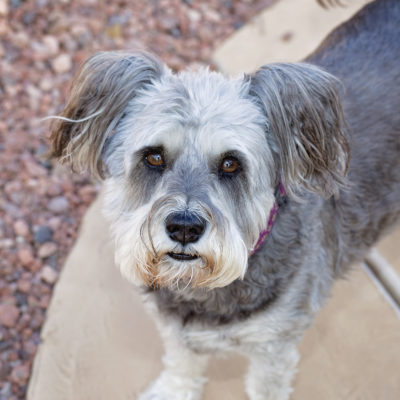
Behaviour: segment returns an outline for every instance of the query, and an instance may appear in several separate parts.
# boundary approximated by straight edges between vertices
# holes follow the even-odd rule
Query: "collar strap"
[[[256,244],[251,251],[250,256],[255,254],[266,240],[273,228],[276,218],[278,214],[279,207],[284,205],[286,202],[286,192],[284,187],[280,181],[275,190],[275,201],[271,210],[269,216],[266,228],[260,232],[260,234]]]

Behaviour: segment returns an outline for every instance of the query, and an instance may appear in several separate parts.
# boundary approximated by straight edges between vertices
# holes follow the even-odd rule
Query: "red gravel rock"
[[[0,380],[2,380],[6,378],[9,374],[11,369],[10,365],[8,365],[4,360],[3,362],[0,358]]]
[[[47,77],[44,77],[44,78],[40,80],[39,86],[42,91],[46,92],[51,91],[51,90],[54,86],[54,84],[53,80]]]
[[[50,295],[44,295],[40,297],[39,306],[43,309],[47,309],[50,303]],[[55,281],[55,278],[54,281],[52,283],[56,282]],[[53,281],[53,276],[52,279]],[[46,282],[49,283],[51,282]]]
[[[24,279],[20,279],[17,284],[18,288],[19,291],[23,293],[27,293],[29,292],[31,288],[31,284],[30,280]]]
[[[53,196],[58,196],[62,193],[62,189],[60,185],[60,184],[53,182],[50,184],[49,185],[47,191],[48,195]]]
[[[30,355],[34,355],[37,349],[37,345],[35,344],[33,340],[27,340],[23,345],[24,351],[28,353]]]
[[[58,54],[60,49],[59,41],[58,40],[55,36],[48,35],[43,37],[42,41],[47,51],[49,56],[54,56]]]
[[[38,330],[42,325],[44,321],[44,315],[39,308],[39,304],[37,301],[37,307],[35,307],[35,312],[31,319],[30,324],[31,328],[35,330]]]
[[[57,197],[56,197],[51,200],[50,201],[48,205],[48,209],[53,212],[59,214],[63,213],[67,211],[69,206],[68,200],[63,196],[59,196]]]
[[[5,239],[0,240],[0,250],[1,248],[3,249],[12,248],[14,244],[14,242],[13,240],[9,238],[5,238]]]
[[[70,71],[72,67],[72,59],[70,55],[68,54],[61,54],[53,60],[51,64],[53,69],[55,73],[61,74]]]
[[[5,0],[0,0],[0,16],[6,16],[8,13],[8,2]]]
[[[14,224],[13,226],[15,234],[21,236],[25,237],[26,236],[29,234],[29,227],[25,220],[17,220]]]
[[[47,242],[40,246],[40,247],[38,251],[38,256],[43,259],[44,258],[46,258],[52,255],[56,252],[58,248],[56,244],[52,242]]]
[[[31,273],[33,273],[40,270],[42,263],[40,259],[35,259],[32,264],[31,264],[28,266],[27,267]]]
[[[18,319],[20,312],[18,308],[14,305],[10,304],[0,304],[0,323],[6,327],[14,327]]]
[[[48,222],[49,227],[54,231],[55,231],[59,228],[62,223],[62,219],[59,217],[52,217]]]
[[[32,249],[29,247],[23,247],[18,250],[18,258],[20,262],[23,266],[28,267],[33,264],[34,260],[34,255]]]
[[[26,383],[29,377],[29,371],[30,373],[29,365],[25,364],[21,364],[14,367],[12,371],[11,376],[12,381],[21,385],[27,384]]]
[[[166,17],[161,17],[158,22],[158,28],[163,31],[167,32],[171,32],[174,29],[178,29],[179,22],[177,18],[174,16],[164,16]]]
[[[58,278],[58,274],[57,273],[54,269],[49,266],[45,265],[47,266],[44,266],[41,272],[41,279],[46,282],[50,284],[54,284]]]

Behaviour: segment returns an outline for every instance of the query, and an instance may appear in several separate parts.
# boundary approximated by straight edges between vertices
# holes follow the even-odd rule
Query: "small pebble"
[[[25,384],[27,381],[29,377],[29,368],[28,364],[21,364],[15,366],[12,371],[11,376],[12,381],[19,384]]]
[[[35,354],[37,349],[37,345],[32,341],[34,340],[29,340],[23,343],[23,347],[26,352],[31,355],[33,355]]]
[[[56,252],[58,248],[56,244],[52,242],[47,242],[43,244],[42,244],[39,249],[38,252],[38,256],[43,259],[44,258],[46,258],[52,255]]]
[[[62,222],[62,219],[59,217],[52,217],[48,222],[49,227],[53,230],[53,232],[57,230],[60,226]]]
[[[50,284],[54,284],[56,281],[58,277],[58,273],[52,268],[51,267],[46,265],[47,266],[44,266],[41,272],[41,279],[46,282]]]
[[[198,23],[201,19],[202,18],[200,13],[197,11],[193,9],[189,9],[188,12],[188,16],[191,22],[194,23]]]
[[[48,49],[48,54],[52,56],[58,54],[59,50],[59,43],[56,37],[48,35],[43,37],[43,42],[46,47],[47,51]]]
[[[22,16],[22,20],[25,25],[29,26],[33,24],[36,17],[36,12],[34,11],[26,11]]]
[[[23,293],[27,293],[30,291],[31,285],[30,281],[26,279],[20,279],[17,284],[18,290]]]
[[[62,193],[62,189],[60,185],[59,184],[55,182],[51,182],[48,187],[47,190],[48,195],[53,196],[58,196]]]
[[[61,54],[54,59],[51,64],[54,71],[55,72],[59,74],[65,73],[71,70],[72,66],[72,59],[70,55],[68,54]]]
[[[42,91],[47,92],[51,90],[54,86],[54,82],[50,79],[45,77],[46,78],[41,79],[39,86]]]
[[[34,240],[39,243],[42,244],[46,242],[48,242],[52,240],[53,233],[52,229],[48,226],[44,225],[39,227],[34,231]]]
[[[1,395],[4,396],[3,398],[8,400],[10,395],[11,395],[11,383],[9,382],[5,382],[0,392]]]
[[[65,197],[61,196],[60,196],[53,198],[48,204],[48,206],[49,210],[57,214],[63,213],[67,211],[69,207],[69,205],[68,201]]]
[[[4,362],[1,359],[0,361],[0,380],[2,380],[7,376],[9,375],[11,369],[9,365],[8,365]]]
[[[163,16],[165,17],[160,18],[158,22],[158,28],[163,31],[170,32],[177,27],[179,22],[178,21],[176,18],[171,16],[172,17]]]
[[[8,13],[8,4],[7,0],[0,0],[0,15],[2,16],[6,16]]]
[[[14,223],[13,228],[16,235],[26,237],[29,233],[29,227],[27,223],[23,220],[18,220]]]
[[[34,259],[34,255],[32,249],[29,247],[23,247],[18,250],[18,258],[21,264],[26,267],[31,265],[33,263]]]
[[[16,306],[11,304],[3,303],[4,304],[0,304],[0,323],[6,327],[13,327],[15,326],[19,316],[20,311],[19,310]]]
[[[13,247],[14,243],[14,241],[13,240],[9,238],[5,238],[5,239],[0,240],[0,248],[5,248],[3,249]]]

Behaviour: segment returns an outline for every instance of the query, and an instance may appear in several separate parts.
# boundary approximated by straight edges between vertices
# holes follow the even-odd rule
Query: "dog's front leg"
[[[248,354],[250,361],[248,372],[246,378],[246,391],[250,400],[288,400],[292,391],[291,385],[292,379],[296,371],[296,367],[299,359],[299,355],[295,343],[288,343],[275,342],[253,348]]]
[[[165,354],[163,358],[164,369],[156,380],[150,385],[146,391],[139,396],[139,400],[199,400],[202,398],[203,388],[206,381],[205,372],[208,363],[209,355],[196,353],[185,345],[180,339],[177,333],[170,327],[164,327],[160,329],[163,338],[165,349]]]

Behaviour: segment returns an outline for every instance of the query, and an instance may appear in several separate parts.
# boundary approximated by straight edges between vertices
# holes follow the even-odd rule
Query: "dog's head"
[[[249,255],[266,223],[274,201],[274,191],[280,181],[292,196],[304,189],[326,196],[336,193],[343,181],[347,163],[347,144],[343,131],[343,117],[334,77],[316,67],[305,64],[278,64],[263,67],[253,75],[229,79],[218,73],[207,71],[173,73],[157,59],[146,54],[99,53],[84,63],[74,82],[70,99],[62,115],[54,124],[51,136],[53,154],[76,169],[88,169],[94,174],[107,180],[106,212],[110,216],[116,244],[116,261],[125,277],[134,283],[175,287],[182,285],[213,288],[227,285],[245,274]]]

